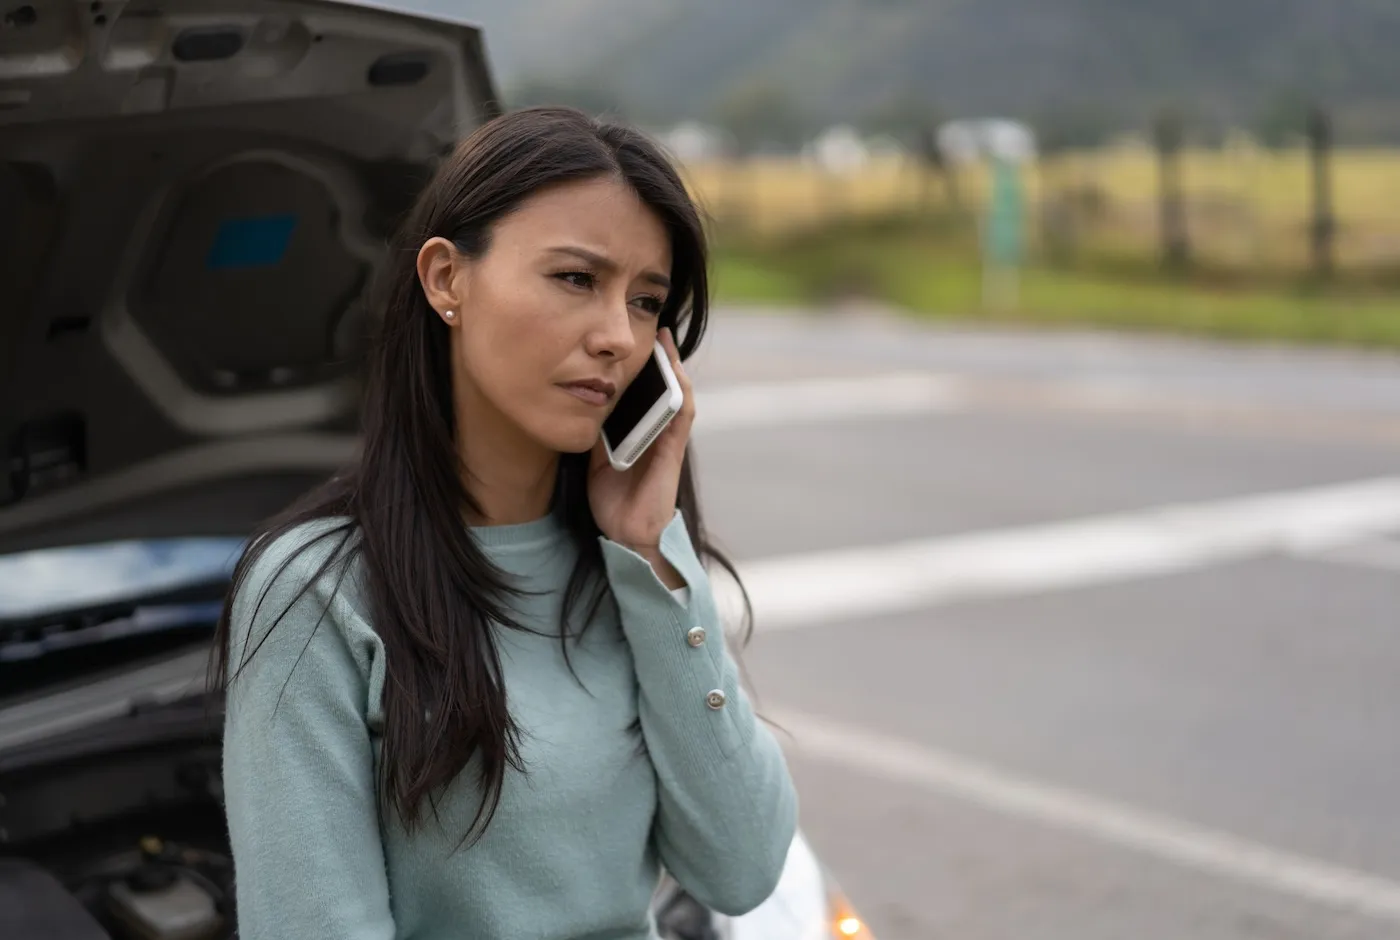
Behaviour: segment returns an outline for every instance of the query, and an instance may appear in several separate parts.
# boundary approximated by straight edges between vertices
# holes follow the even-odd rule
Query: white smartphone
[[[602,438],[610,464],[618,470],[627,470],[633,465],[681,409],[684,399],[683,392],[664,348],[659,341],[654,344],[653,353],[642,370],[622,394],[603,425]]]

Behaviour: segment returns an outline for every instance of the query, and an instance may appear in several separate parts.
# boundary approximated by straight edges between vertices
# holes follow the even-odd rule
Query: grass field
[[[1201,257],[1216,266],[1272,269],[1299,268],[1307,262],[1312,172],[1304,150],[1270,151],[1243,144],[1216,150],[1186,151],[1181,162],[1189,228]],[[854,217],[884,216],[920,204],[931,210],[948,207],[944,183],[895,157],[875,160],[854,177],[837,177],[792,159],[755,160],[742,164],[704,164],[687,168],[693,189],[714,218],[750,231],[773,234]],[[1027,170],[1024,182],[1033,204],[1091,194],[1098,207],[1082,219],[1083,237],[1090,242],[1109,242],[1126,252],[1153,253],[1157,229],[1157,168],[1153,153],[1144,147],[1125,147],[1064,155]],[[1400,264],[1400,150],[1340,150],[1333,156],[1332,179],[1339,265],[1344,271]],[[984,198],[987,177],[979,168],[965,168],[958,173],[957,189],[963,204],[974,210]]]
[[[992,318],[1051,324],[1080,324],[1187,332],[1226,337],[1400,347],[1400,152],[1338,152],[1334,166],[1335,210],[1339,221],[1337,281],[1323,288],[1308,278],[1309,175],[1306,154],[1237,149],[1186,154],[1183,169],[1195,265],[1184,278],[1166,278],[1157,262],[1156,168],[1150,151],[1123,149],[1064,157],[1028,173],[1030,259],[1013,303],[988,309],[976,247],[976,215],[987,185],[981,172],[967,170],[958,179],[956,209],[942,183],[894,159],[877,162],[858,175],[837,179],[793,160],[688,168],[692,186],[716,222],[716,290],[720,301],[818,304],[850,297],[875,298],[927,316]],[[1039,223],[1046,200],[1075,193],[1074,249],[1069,263],[1048,264]]]

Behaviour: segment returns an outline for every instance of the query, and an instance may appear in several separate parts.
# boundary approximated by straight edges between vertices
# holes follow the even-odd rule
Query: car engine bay
[[[150,938],[191,940],[232,936],[231,862],[226,855],[148,836],[141,838],[137,848],[101,856],[62,876],[26,859],[0,858],[0,931],[16,940],[119,940]]]
[[[59,736],[46,738],[0,755],[0,937],[4,940],[221,940],[235,936],[234,875],[222,805],[219,714],[202,694],[163,705],[134,707],[129,714]],[[665,940],[715,940],[712,913],[668,879],[654,906],[658,931]]]
[[[233,934],[233,875],[220,800],[217,719],[201,696],[115,719],[5,755],[0,765],[0,936],[10,940],[216,940]]]

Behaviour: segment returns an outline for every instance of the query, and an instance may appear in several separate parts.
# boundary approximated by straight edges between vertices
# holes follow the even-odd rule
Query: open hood
[[[359,347],[366,313],[362,297],[381,262],[387,238],[441,156],[497,108],[479,31],[399,4],[277,0],[0,0],[0,553],[48,546],[131,538],[240,534],[344,463],[354,453]]]

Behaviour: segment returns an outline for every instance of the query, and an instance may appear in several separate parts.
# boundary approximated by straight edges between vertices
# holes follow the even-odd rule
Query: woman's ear
[[[459,296],[460,292],[463,259],[449,240],[441,237],[432,237],[420,248],[416,261],[417,273],[428,304],[449,324],[454,323],[464,306],[466,298]]]

